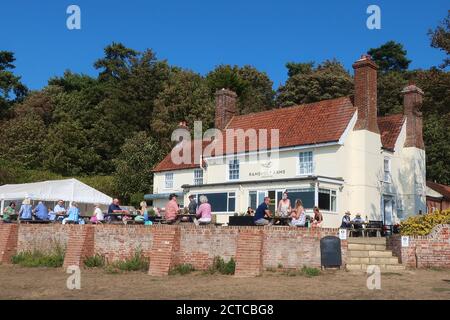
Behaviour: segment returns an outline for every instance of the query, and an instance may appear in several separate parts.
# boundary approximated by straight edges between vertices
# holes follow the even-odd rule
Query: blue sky
[[[285,63],[289,61],[322,61],[328,58],[336,58],[350,70],[352,62],[371,47],[376,47],[389,40],[396,40],[404,45],[412,62],[410,68],[426,68],[441,63],[444,53],[430,47],[427,30],[436,26],[446,15],[448,8],[448,0],[411,1],[399,0],[394,1],[326,0],[303,1],[299,0],[166,0],[162,1],[146,0],[109,1],[103,0],[41,0],[37,1],[16,0],[3,2],[0,7],[0,28],[1,32],[0,49],[16,52],[16,74],[21,75],[24,83],[32,89],[42,88],[50,77],[60,75],[67,69],[81,73],[97,75],[92,63],[103,55],[103,48],[112,41],[121,42],[134,49],[152,48],[160,59],[167,59],[170,63],[205,74],[219,64],[253,65],[261,71],[265,71],[274,82],[275,88],[287,79]],[[81,7],[81,30],[67,30],[66,25],[66,9],[71,3]],[[381,30],[370,30],[366,28],[367,6],[375,4],[381,8]]]

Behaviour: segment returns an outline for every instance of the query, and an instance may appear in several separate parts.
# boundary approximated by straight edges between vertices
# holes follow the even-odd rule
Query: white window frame
[[[303,176],[307,176],[315,174],[314,173],[314,152],[312,151],[302,151],[298,153],[297,162],[297,175]],[[309,157],[309,153],[311,156],[311,160],[309,163],[311,164],[307,166],[311,169],[307,172],[306,171],[302,172],[302,163],[301,159],[304,158]]]
[[[194,185],[203,185],[203,169],[199,168],[195,169],[194,170]]]
[[[240,177],[240,162],[238,158],[236,157],[230,160],[227,165],[227,180],[230,181],[238,181]],[[237,177],[232,177],[232,169],[234,173],[235,172],[237,171]],[[234,168],[231,168],[231,166],[234,166]]]
[[[173,189],[174,183],[174,176],[173,172],[166,172],[164,175],[164,189]],[[168,177],[171,177],[169,180]]]
[[[392,179],[391,162],[392,162],[390,157],[384,157],[383,162],[383,181],[386,183],[392,183]],[[387,162],[387,166],[386,168],[386,164]]]
[[[330,197],[330,202],[329,204],[330,210],[320,209],[323,210],[326,212],[333,213],[337,213],[338,211],[338,191],[335,189],[329,188],[323,187],[325,188],[319,188],[317,192],[320,193],[321,190],[328,191],[329,191]],[[335,199],[335,207],[333,211],[332,209],[332,197],[336,198]]]

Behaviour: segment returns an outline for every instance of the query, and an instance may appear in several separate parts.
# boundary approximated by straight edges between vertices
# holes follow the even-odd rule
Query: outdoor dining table
[[[177,224],[183,222],[194,222],[196,219],[196,215],[194,214],[188,214],[182,213],[177,215],[177,220],[176,222]]]

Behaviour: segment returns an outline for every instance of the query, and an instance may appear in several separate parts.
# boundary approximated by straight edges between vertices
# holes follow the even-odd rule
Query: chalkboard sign
[[[321,266],[326,268],[327,267],[340,267],[342,264],[341,245],[339,237],[333,236],[327,236],[320,239],[321,262]]]

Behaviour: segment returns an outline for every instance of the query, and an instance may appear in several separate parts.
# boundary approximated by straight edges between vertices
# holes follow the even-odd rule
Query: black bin
[[[342,264],[341,246],[340,239],[335,236],[325,236],[320,240],[321,262],[321,266],[326,268],[329,267],[340,267]]]

